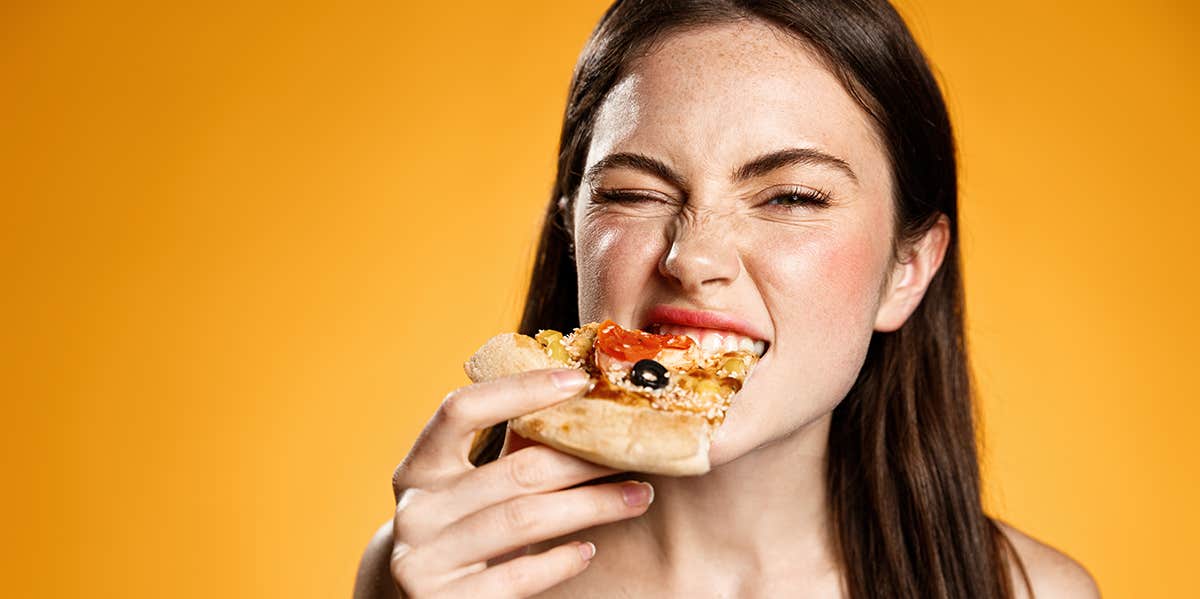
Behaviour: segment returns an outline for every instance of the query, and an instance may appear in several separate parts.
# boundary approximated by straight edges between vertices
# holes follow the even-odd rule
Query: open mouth
[[[734,351],[738,350],[752,352],[759,357],[763,357],[770,344],[764,340],[756,339],[725,330],[694,327],[669,324],[652,324],[648,329],[659,334],[687,336],[693,340],[701,350],[707,353]]]

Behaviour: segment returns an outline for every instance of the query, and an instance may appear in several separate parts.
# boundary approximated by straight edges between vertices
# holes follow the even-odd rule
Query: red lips
[[[725,330],[758,340],[766,340],[766,335],[748,322],[736,316],[721,312],[705,310],[697,310],[662,304],[653,307],[646,316],[649,324],[671,324],[690,327]]]

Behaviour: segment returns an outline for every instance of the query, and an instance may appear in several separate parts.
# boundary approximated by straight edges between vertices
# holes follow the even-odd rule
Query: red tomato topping
[[[686,349],[692,346],[692,340],[686,336],[653,334],[641,331],[624,329],[607,319],[600,325],[595,346],[608,355],[627,362],[635,362],[642,359],[654,359],[662,349]]]

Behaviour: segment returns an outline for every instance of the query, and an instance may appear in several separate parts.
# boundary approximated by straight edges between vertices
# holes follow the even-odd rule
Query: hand
[[[614,470],[593,464],[539,444],[523,448],[477,468],[471,465],[467,455],[475,432],[577,395],[589,383],[586,374],[569,368],[528,372],[502,379],[466,386],[448,394],[395,474],[393,486],[397,497],[390,572],[402,592],[413,598],[440,597],[528,597],[583,572],[596,549],[591,543],[568,542],[541,553],[489,564],[489,559],[512,553],[520,555],[527,546],[583,529],[642,515],[653,497],[652,487],[645,483],[613,483],[563,489],[599,477],[615,474]]]

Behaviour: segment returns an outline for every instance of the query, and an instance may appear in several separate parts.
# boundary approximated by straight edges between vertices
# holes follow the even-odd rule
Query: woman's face
[[[848,392],[860,369],[883,302],[885,277],[891,265],[892,192],[889,161],[868,116],[813,54],[786,35],[757,22],[707,27],[666,38],[653,52],[637,60],[601,106],[588,152],[584,181],[574,201],[574,227],[582,323],[610,318],[624,326],[639,327],[698,319],[716,329],[734,329],[767,342],[767,353],[735,401],[712,446],[712,463],[725,463],[765,443],[779,439],[828,414]],[[706,319],[713,313],[730,317],[741,324]],[[663,306],[706,312],[665,311]]]

